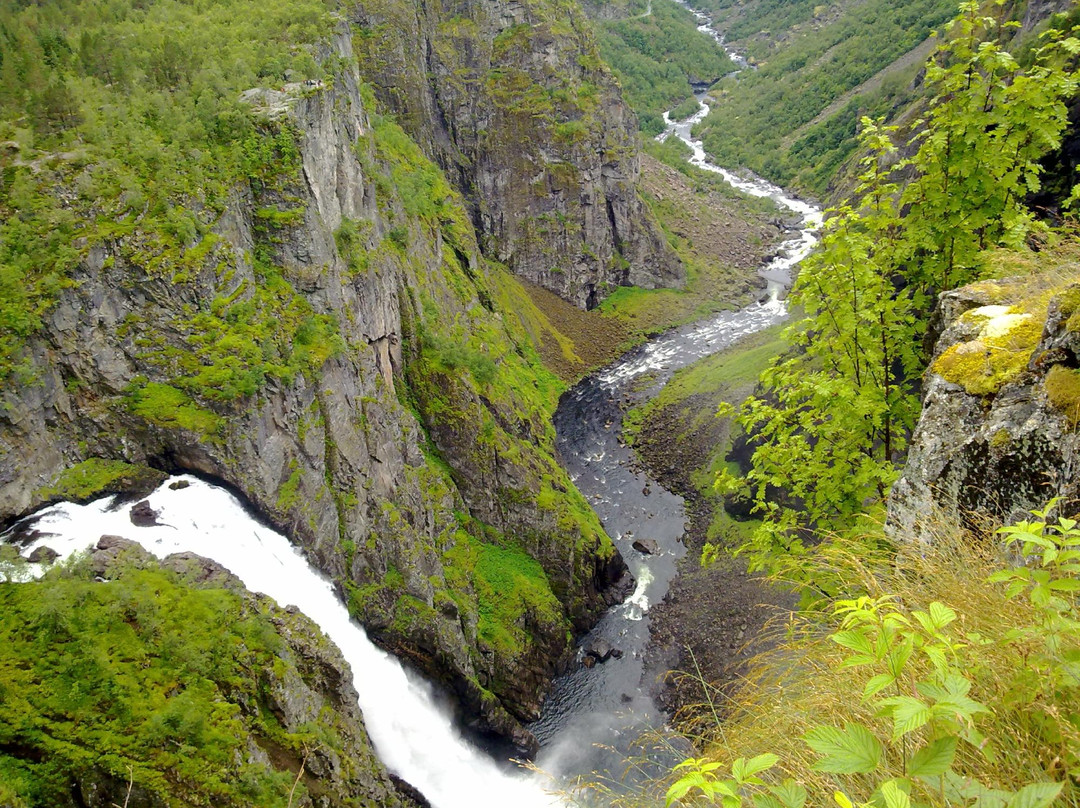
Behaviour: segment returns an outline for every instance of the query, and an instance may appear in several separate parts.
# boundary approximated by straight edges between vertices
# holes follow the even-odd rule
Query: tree
[[[861,511],[867,498],[883,498],[895,476],[893,461],[912,425],[917,406],[909,381],[918,365],[916,325],[909,288],[904,287],[896,266],[903,251],[902,230],[896,209],[897,187],[888,177],[895,153],[888,130],[865,120],[862,141],[868,151],[856,195],[862,200],[858,209],[847,205],[831,210],[820,250],[803,264],[790,300],[805,311],[805,317],[789,327],[785,336],[799,353],[771,366],[761,377],[769,395],[749,398],[740,417],[743,427],[759,441],[747,479],[766,519],[755,540],[761,558],[778,549],[797,552],[803,548],[795,527],[849,520]],[[768,499],[769,488],[782,488],[788,496],[785,505]],[[720,485],[733,484],[729,476]]]
[[[1040,158],[1059,147],[1068,116],[1065,101],[1077,92],[1077,74],[1065,66],[1080,50],[1080,43],[1073,37],[1051,40],[1036,51],[1036,63],[1024,70],[1002,46],[1001,37],[1010,26],[980,13],[978,2],[963,2],[960,15],[947,26],[947,37],[927,66],[926,83],[933,94],[928,115],[915,127],[922,130],[911,142],[920,146],[911,163],[919,173],[903,192],[903,204],[908,210],[904,225],[912,250],[909,277],[933,290],[944,290],[976,279],[980,253],[993,245],[1022,247],[1035,222],[1023,199],[1039,189]]]
[[[917,350],[932,293],[979,277],[981,252],[995,245],[1022,247],[1036,222],[1023,200],[1039,187],[1039,159],[1060,143],[1067,116],[1064,102],[1079,86],[1072,63],[1080,52],[1080,40],[1059,36],[1038,49],[1032,66],[1022,69],[999,41],[1006,26],[979,14],[977,2],[965,2],[926,71],[931,106],[908,145],[918,147],[913,159],[896,164],[891,129],[864,119],[860,145],[866,153],[854,203],[831,210],[819,251],[803,264],[791,298],[806,314],[786,332],[796,352],[771,366],[761,377],[766,394],[746,400],[738,420],[757,444],[746,479],[764,521],[750,545],[753,565],[766,564],[777,551],[801,552],[803,529],[847,529],[868,504],[883,499],[896,475],[895,466],[919,409],[912,388],[924,361]],[[717,482],[720,490],[736,488],[741,482],[725,472]],[[904,168],[913,177],[900,189],[894,167]]]

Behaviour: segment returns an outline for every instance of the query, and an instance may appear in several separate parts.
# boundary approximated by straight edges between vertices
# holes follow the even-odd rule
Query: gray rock
[[[932,542],[935,528],[959,523],[976,529],[995,523],[1017,520],[1057,495],[1073,503],[1080,494],[1080,438],[1064,414],[1050,403],[1044,382],[1049,371],[1057,364],[1075,365],[1080,338],[1069,330],[1058,299],[1051,303],[1043,334],[1026,369],[992,396],[973,395],[929,369],[923,380],[923,408],[910,444],[905,468],[889,495],[886,532],[896,540]],[[961,318],[962,313],[984,305],[1017,303],[1023,280],[977,284],[942,294],[935,316],[939,334],[934,351],[935,359],[951,347],[974,338],[972,323]]]
[[[28,561],[35,564],[42,563],[49,564],[53,562],[59,557],[59,553],[47,546],[43,545],[34,549],[28,557]]]
[[[657,554],[659,551],[659,547],[656,541],[651,539],[635,539],[632,544],[632,548],[643,554],[650,555]]]

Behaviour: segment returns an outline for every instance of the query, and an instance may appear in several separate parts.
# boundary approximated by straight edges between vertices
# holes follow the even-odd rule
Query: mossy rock
[[[962,319],[981,327],[977,338],[954,345],[945,351],[934,363],[933,370],[948,381],[961,386],[970,394],[983,396],[994,395],[1006,384],[1015,379],[1026,366],[1041,337],[1044,323],[1031,314],[999,306],[987,306],[965,313]]]
[[[1080,422],[1080,371],[1060,365],[1055,365],[1049,371],[1045,380],[1045,386],[1051,405],[1063,413],[1074,430]]]
[[[124,493],[141,494],[149,493],[163,482],[167,475],[159,470],[118,460],[92,458],[76,464],[62,471],[53,483],[40,491],[41,496],[50,501],[67,500],[77,502],[85,502],[101,496]]]

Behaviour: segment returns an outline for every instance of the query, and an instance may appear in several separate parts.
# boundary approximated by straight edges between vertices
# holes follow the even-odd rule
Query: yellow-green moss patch
[[[1024,369],[1041,336],[1043,325],[1041,320],[1031,314],[1000,306],[985,306],[966,313],[963,318],[982,325],[978,338],[951,347],[934,363],[933,370],[952,383],[958,384],[973,395],[993,395],[1013,379]]]
[[[1080,421],[1080,372],[1060,365],[1056,365],[1051,368],[1046,377],[1045,384],[1050,403],[1057,409],[1062,411],[1068,420],[1071,427],[1076,428]]]

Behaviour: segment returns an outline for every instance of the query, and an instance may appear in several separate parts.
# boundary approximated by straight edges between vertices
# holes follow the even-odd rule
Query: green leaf
[[[857,724],[846,724],[844,731],[831,727],[817,727],[804,735],[803,739],[811,749],[825,757],[812,766],[815,770],[840,774],[867,773],[872,771],[878,766],[882,750],[881,743],[864,727]]]
[[[1046,808],[1056,799],[1063,787],[1063,783],[1042,782],[1033,783],[1023,787],[1010,798],[1007,804],[1007,808]]]
[[[770,753],[765,753],[754,757],[748,760],[744,758],[740,758],[736,760],[732,767],[732,775],[737,782],[746,782],[748,778],[775,765],[780,760],[777,755]]]
[[[896,681],[895,677],[887,673],[883,673],[875,676],[868,680],[863,692],[863,699],[866,700],[892,684]]]
[[[880,791],[885,803],[886,808],[911,808],[911,803],[909,795],[900,785],[896,779],[881,783]]]
[[[752,796],[752,801],[755,808],[785,808],[785,805],[776,797],[770,794],[759,793]]]
[[[894,725],[893,730],[893,741],[897,740],[903,736],[925,725],[931,718],[933,714],[930,706],[917,698],[906,696],[898,696],[887,699],[882,702],[892,716]]]
[[[939,629],[943,628],[957,619],[956,611],[936,601],[930,604],[929,608],[930,614],[935,626]]]
[[[785,808],[802,808],[806,801],[807,797],[806,789],[801,786],[793,779],[787,778],[782,783],[769,787],[769,791],[776,796]]]
[[[950,768],[954,759],[958,740],[955,736],[947,736],[931,742],[917,751],[912,757],[908,764],[907,771],[910,777],[938,777]]]

